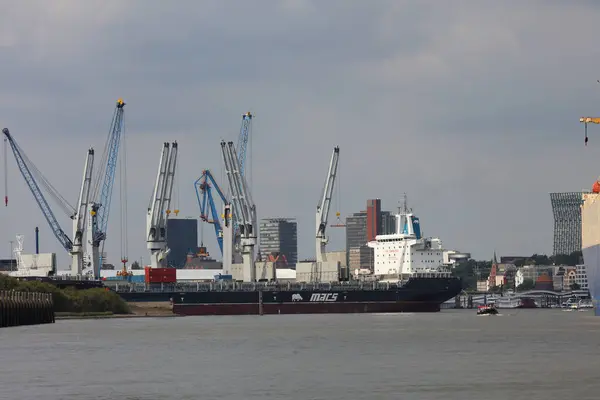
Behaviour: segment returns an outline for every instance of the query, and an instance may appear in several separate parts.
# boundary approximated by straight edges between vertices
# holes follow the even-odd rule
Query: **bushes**
[[[81,290],[77,290],[70,288],[64,289],[60,289],[49,283],[34,281],[20,281],[15,278],[0,274],[0,290],[13,290],[27,292],[31,292],[52,293],[56,312],[88,313],[107,312],[111,312],[115,314],[127,314],[131,313],[128,304],[115,292],[100,288]]]

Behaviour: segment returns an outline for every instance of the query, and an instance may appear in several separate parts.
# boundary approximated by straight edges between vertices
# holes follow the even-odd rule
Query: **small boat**
[[[496,315],[498,314],[498,310],[496,308],[493,304],[488,304],[490,305],[486,305],[478,306],[477,313],[477,315]]]

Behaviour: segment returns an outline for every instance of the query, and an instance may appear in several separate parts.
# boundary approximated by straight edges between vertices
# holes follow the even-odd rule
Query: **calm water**
[[[507,310],[499,317],[476,317],[474,311],[451,311],[434,314],[277,316],[249,317],[200,317],[112,320],[59,321],[55,325],[0,329],[0,399],[39,400],[98,399],[207,399],[325,399],[329,400],[370,399],[600,399],[600,317],[593,317],[591,312],[565,312],[558,310]]]

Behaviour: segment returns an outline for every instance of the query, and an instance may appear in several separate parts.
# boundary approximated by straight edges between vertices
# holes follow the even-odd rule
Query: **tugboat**
[[[496,308],[493,304],[490,304],[486,305],[478,306],[477,313],[477,315],[496,315],[498,314],[498,310]]]

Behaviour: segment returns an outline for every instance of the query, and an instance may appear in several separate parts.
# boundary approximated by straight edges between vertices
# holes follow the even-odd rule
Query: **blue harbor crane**
[[[41,172],[28,158],[10,133],[6,127],[2,131],[8,144],[10,145],[18,167],[22,175],[56,238],[65,250],[72,255],[71,275],[80,275],[83,267],[83,241],[92,176],[94,157],[94,149],[88,149],[85,165],[82,184],[78,200],[77,207],[73,207],[50,183]],[[48,191],[73,221],[73,238],[69,237],[61,227],[54,213],[50,207],[41,189],[40,184]]]
[[[99,170],[94,182],[94,188],[91,195],[90,212],[92,217],[88,226],[88,236],[86,252],[88,259],[88,265],[93,273],[94,277],[99,277],[101,267],[103,263],[102,255],[104,251],[104,246],[107,233],[108,222],[119,153],[120,144],[124,135],[124,107],[126,103],[120,97],[116,103],[115,109],[113,115]],[[122,254],[122,262],[127,263],[127,257]],[[122,194],[127,193],[122,187]],[[98,193],[100,189],[100,196],[98,199]],[[121,203],[121,208],[125,205]]]
[[[215,202],[212,194],[214,189],[223,203],[226,203],[226,197],[214,178],[210,170],[204,170],[200,178],[197,179],[194,183],[201,215],[200,216],[202,221],[213,225],[221,254],[223,253],[223,234],[220,219],[220,214],[217,210]],[[204,247],[203,242],[200,247]],[[211,214],[209,217],[209,210]]]

